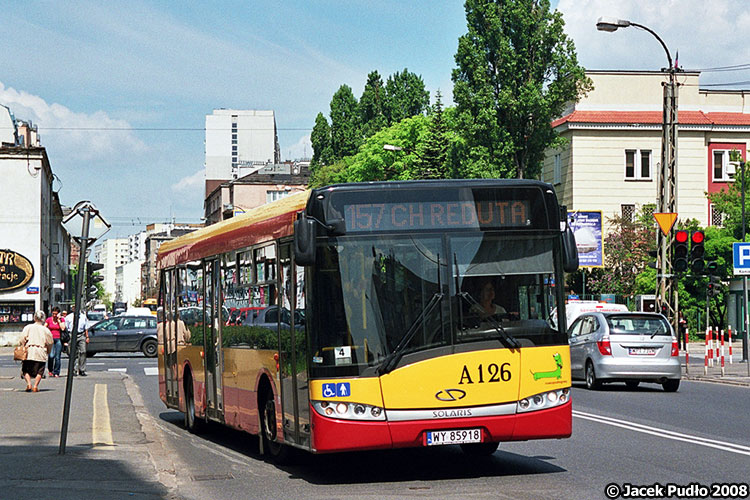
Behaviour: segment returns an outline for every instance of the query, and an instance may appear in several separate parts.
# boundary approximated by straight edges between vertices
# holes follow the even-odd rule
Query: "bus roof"
[[[160,246],[157,260],[159,269],[221,253],[226,250],[246,247],[270,239],[291,235],[293,223],[297,213],[305,208],[310,192],[306,190],[251,210],[246,213],[206,227],[164,243]],[[254,231],[249,229],[255,225]]]

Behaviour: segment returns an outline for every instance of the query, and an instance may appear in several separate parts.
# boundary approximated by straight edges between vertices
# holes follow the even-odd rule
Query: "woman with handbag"
[[[52,310],[52,316],[46,319],[46,325],[53,337],[53,348],[49,355],[48,370],[50,377],[59,377],[61,368],[62,336],[62,332],[65,331],[65,321],[60,315],[60,309],[56,305]]]
[[[34,323],[26,326],[23,330],[19,345],[26,347],[27,351],[26,359],[22,361],[22,373],[27,383],[26,392],[38,392],[38,386],[42,378],[49,353],[51,350],[54,342],[50,330],[45,326],[46,314],[42,311],[37,311],[34,315]],[[34,384],[32,388],[32,377],[34,380]]]

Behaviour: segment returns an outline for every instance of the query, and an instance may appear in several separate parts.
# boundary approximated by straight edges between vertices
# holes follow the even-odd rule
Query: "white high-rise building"
[[[253,172],[268,163],[280,163],[280,156],[274,111],[270,110],[246,110],[218,109],[206,116],[205,161],[206,197],[222,182],[238,178]]]
[[[109,294],[111,299],[114,299],[116,295],[116,271],[117,267],[127,263],[129,256],[129,241],[127,237],[122,238],[110,238],[97,245],[94,250],[94,260],[105,265],[99,272],[104,278],[102,282],[105,292]]]

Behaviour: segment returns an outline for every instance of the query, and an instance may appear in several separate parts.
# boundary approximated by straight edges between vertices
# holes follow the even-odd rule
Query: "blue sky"
[[[2,11],[3,39],[0,56],[0,103],[10,107],[17,118],[36,122],[53,169],[61,181],[60,198],[68,206],[82,199],[91,200],[114,225],[111,236],[123,236],[137,231],[146,223],[170,220],[196,222],[202,214],[204,143],[204,118],[216,108],[271,109],[275,111],[283,160],[310,154],[309,131],[319,110],[327,114],[331,95],[345,82],[359,95],[369,71],[376,69],[385,77],[406,68],[422,76],[430,92],[440,89],[449,104],[452,87],[450,78],[458,37],[466,31],[463,1],[266,1],[182,2],[160,1],[31,1],[6,3]],[[589,69],[658,69],[664,65],[665,53],[648,33],[632,29],[609,34],[597,32],[594,25],[600,15],[620,16],[649,26],[659,33],[673,52],[678,50],[683,68],[705,68],[750,62],[750,48],[735,41],[749,20],[742,0],[666,0],[661,2],[589,0],[561,0],[552,4],[562,11],[582,64]],[[701,83],[750,80],[750,73],[702,74]]]

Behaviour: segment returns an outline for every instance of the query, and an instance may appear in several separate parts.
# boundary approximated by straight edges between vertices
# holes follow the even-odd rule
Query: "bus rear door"
[[[204,338],[206,397],[206,411],[209,418],[223,422],[224,418],[222,372],[223,374],[223,357],[221,335],[221,325],[222,321],[221,310],[220,265],[216,258],[205,263],[205,290],[204,313],[205,323]]]

